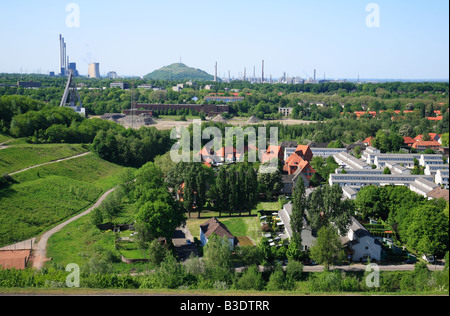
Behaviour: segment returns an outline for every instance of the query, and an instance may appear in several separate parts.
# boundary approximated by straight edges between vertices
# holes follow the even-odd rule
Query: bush
[[[237,289],[242,290],[251,290],[260,291],[262,290],[264,286],[262,276],[257,266],[256,265],[252,265],[247,269],[237,281],[236,285]]]
[[[347,275],[344,271],[335,270],[333,271],[327,271],[319,273],[313,276],[310,280],[309,287],[311,291],[316,292],[354,292],[361,291],[361,284],[359,280],[355,277]]]

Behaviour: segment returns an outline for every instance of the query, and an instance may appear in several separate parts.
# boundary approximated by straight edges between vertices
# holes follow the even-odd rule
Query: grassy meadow
[[[0,246],[2,246],[34,237],[51,227],[89,207],[106,191],[118,184],[120,173],[124,168],[103,160],[91,154],[79,158],[39,167],[17,174],[13,176],[15,183],[0,190]]]
[[[77,155],[89,151],[80,144],[42,144],[38,145],[26,144],[19,144],[21,145],[16,145],[0,150],[0,175],[11,173],[36,165],[52,161]],[[11,145],[9,142],[7,145]]]

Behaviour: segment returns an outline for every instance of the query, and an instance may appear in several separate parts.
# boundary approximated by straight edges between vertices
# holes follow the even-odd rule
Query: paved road
[[[42,235],[37,243],[34,243],[32,251],[32,256],[33,268],[41,269],[43,265],[48,259],[46,258],[47,242],[50,237],[57,232],[58,232],[64,227],[70,223],[88,214],[93,210],[101,205],[101,204],[106,198],[108,196],[113,192],[114,192],[116,188],[113,188],[102,195],[96,203],[91,207],[82,213],[72,218],[53,228]]]

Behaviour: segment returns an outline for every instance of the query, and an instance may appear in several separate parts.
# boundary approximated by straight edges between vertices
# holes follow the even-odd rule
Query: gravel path
[[[33,268],[37,269],[41,269],[44,263],[49,260],[46,256],[47,244],[49,238],[54,234],[58,232],[67,225],[72,222],[88,214],[93,210],[101,205],[101,204],[111,193],[115,191],[116,188],[113,188],[102,195],[96,203],[91,207],[85,211],[70,219],[62,223],[43,234],[40,238],[38,242],[34,243],[32,251],[32,258],[31,260],[33,264]]]

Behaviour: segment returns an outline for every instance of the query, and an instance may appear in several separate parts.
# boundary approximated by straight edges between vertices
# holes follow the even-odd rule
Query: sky
[[[337,79],[354,79],[358,77],[370,79],[449,79],[449,0],[420,1],[412,0],[231,0],[224,1],[210,0],[171,1],[151,0],[106,1],[102,0],[16,0],[3,2],[0,8],[0,73],[40,73],[59,72],[59,34],[63,35],[67,44],[67,54],[82,75],[87,75],[89,62],[99,62],[102,77],[112,70],[123,76],[143,76],[164,66],[180,61],[189,66],[214,74],[214,66],[217,61],[219,75],[240,77],[246,68],[247,76],[252,76],[255,66],[257,76],[261,76],[261,64],[264,59],[266,76],[280,77],[285,73],[289,76],[312,77],[316,68],[318,78]]]

